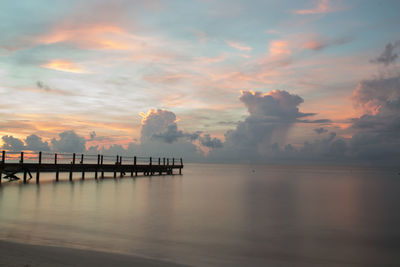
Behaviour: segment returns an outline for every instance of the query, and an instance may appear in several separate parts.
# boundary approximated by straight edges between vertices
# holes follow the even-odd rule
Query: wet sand
[[[177,264],[168,262],[137,257],[126,255],[93,251],[68,248],[24,244],[11,242],[0,240],[0,266],[8,266],[12,267],[17,266],[29,267],[40,266],[50,267],[67,266],[150,266],[171,267],[178,266],[184,266]]]

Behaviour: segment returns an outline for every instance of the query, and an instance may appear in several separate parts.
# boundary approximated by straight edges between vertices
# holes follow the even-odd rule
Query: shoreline
[[[134,256],[114,253],[72,248],[40,245],[25,244],[12,241],[0,240],[0,266],[22,266],[26,267],[43,266],[47,267],[70,266],[150,266],[171,267],[186,266],[177,263]]]

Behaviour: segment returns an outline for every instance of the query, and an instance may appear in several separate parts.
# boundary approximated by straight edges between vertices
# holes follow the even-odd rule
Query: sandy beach
[[[158,266],[163,267],[184,266],[178,264],[167,262],[119,254],[100,252],[68,248],[34,245],[30,245],[12,242],[0,240],[0,266],[14,267],[21,266],[27,267],[42,266],[46,267],[71,266]]]

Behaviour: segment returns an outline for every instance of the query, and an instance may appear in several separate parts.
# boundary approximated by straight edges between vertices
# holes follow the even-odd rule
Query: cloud
[[[388,43],[385,47],[384,51],[376,58],[372,60],[371,61],[371,62],[376,63],[380,63],[385,65],[386,66],[387,66],[394,63],[397,60],[398,56],[398,51],[396,52],[400,46],[400,41],[396,41],[394,44],[390,43]]]
[[[91,133],[90,131],[90,135],[89,133],[90,137],[89,140],[91,141],[95,139],[96,137],[96,133],[97,132],[93,131]]]
[[[161,109],[155,110],[157,109],[152,109],[145,113],[139,113],[142,117],[141,141],[143,143],[151,140],[154,135],[160,135],[168,129],[168,126],[175,125],[177,120],[176,116],[173,112]]]
[[[10,151],[14,151],[18,152],[24,150],[25,146],[22,140],[19,139],[12,136],[9,136],[7,135],[2,137],[3,144],[2,149]]]
[[[322,127],[318,127],[320,128],[315,128],[314,131],[318,134],[320,134],[328,132],[328,130]]]
[[[289,47],[289,42],[285,40],[274,40],[270,42],[269,48],[269,52],[271,56],[287,56],[291,54],[291,51]]]
[[[307,9],[294,10],[293,13],[302,15],[317,14],[323,14],[337,11],[340,9],[337,7],[333,7],[331,1],[329,0],[319,0],[315,8]]]
[[[192,141],[198,139],[200,132],[190,133],[184,132],[178,129],[176,116],[173,112],[165,110],[160,109],[156,110],[152,108],[147,114],[143,113],[139,114],[143,117],[142,118],[141,143],[157,140],[171,144],[172,143],[177,141],[183,138]]]
[[[34,134],[32,134],[27,137],[26,137],[25,141],[26,145],[25,149],[27,150],[36,151],[50,151],[50,148],[48,142],[46,142],[42,141],[41,137],[38,136]]]
[[[173,123],[175,124],[168,125],[167,130],[159,134],[154,134],[151,138],[161,140],[167,143],[171,143],[175,142],[179,139],[182,138],[186,138],[190,140],[195,140],[199,137],[198,133],[191,134],[187,133],[185,133],[181,130],[178,130],[177,124]]]
[[[298,106],[305,101],[300,96],[291,94],[286,91],[274,90],[264,94],[260,92],[246,91],[241,91],[241,95],[239,99],[244,103],[247,109],[251,116],[249,117],[265,117],[271,120],[276,120],[280,122],[284,121],[287,122],[295,122],[298,118],[305,117],[315,115],[315,113],[304,113],[300,112]]]
[[[89,72],[76,63],[74,63],[68,60],[63,60],[57,59],[41,65],[41,67],[49,69],[61,71],[65,72],[78,73],[82,74],[83,73],[89,73]]]
[[[400,75],[397,71],[394,75],[391,71],[385,69],[377,78],[361,81],[353,93],[352,99],[356,107],[362,110],[364,114],[358,118],[353,119],[353,123],[351,129],[356,132],[351,139],[350,142],[352,156],[361,160],[369,160],[391,162],[398,162],[400,155]],[[392,64],[397,59],[397,54],[394,54],[393,49],[397,44],[393,45],[390,42],[385,48],[384,52],[376,59],[375,63],[382,63],[386,65]]]
[[[252,47],[246,45],[238,42],[232,41],[226,41],[227,44],[231,47],[241,51],[250,52],[252,51]]]
[[[223,146],[223,144],[221,140],[217,138],[210,138],[212,137],[208,134],[204,134],[206,135],[202,136],[199,138],[201,145],[210,148],[219,148]]]
[[[393,115],[400,110],[400,74],[390,77],[381,77],[376,79],[368,80],[364,80],[359,83],[356,90],[353,93],[352,99],[356,106],[362,109],[365,114],[370,115],[375,115],[384,116]]]
[[[350,38],[346,37],[341,37],[343,38],[326,39],[322,38],[318,38],[311,40],[307,41],[303,46],[304,49],[307,49],[315,51],[320,51],[328,47],[345,44],[350,42],[351,40]]]
[[[85,146],[86,142],[85,138],[76,134],[75,131],[71,130],[72,131],[65,131],[59,134],[59,139],[54,138],[51,140],[52,150],[56,152],[67,152],[71,153],[76,152],[83,152],[87,149],[86,148]]]
[[[236,128],[225,133],[225,141],[222,148],[218,150],[212,150],[209,155],[211,159],[226,161],[235,161],[264,162],[273,158],[275,151],[279,150],[279,144],[285,144],[287,135],[290,128],[296,123],[302,123],[302,118],[315,115],[315,113],[304,113],[299,110],[299,106],[304,100],[299,96],[286,91],[274,90],[264,94],[260,92],[246,91],[241,91],[241,95],[239,99],[246,107],[249,114],[244,121],[238,123]]]
[[[69,92],[53,88],[41,81],[37,81],[36,84],[37,88],[43,92],[56,94],[63,95],[74,95],[70,92]]]

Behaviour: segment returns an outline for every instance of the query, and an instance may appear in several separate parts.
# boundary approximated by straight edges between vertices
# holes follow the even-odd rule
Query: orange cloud
[[[78,73],[88,73],[88,71],[87,71],[77,64],[67,60],[54,60],[40,66],[44,68],[50,69],[67,72]]]
[[[233,48],[234,48],[241,51],[251,52],[252,48],[253,47],[248,46],[238,42],[230,41],[226,41],[227,44]]]
[[[136,36],[127,32],[121,28],[113,25],[108,25],[100,24],[98,25],[79,25],[67,26],[63,25],[56,28],[49,33],[38,37],[36,40],[37,43],[51,45],[49,44],[62,43],[71,43],[77,46],[87,49],[119,50],[134,50],[141,49],[149,41],[145,38]]]
[[[289,42],[285,40],[274,40],[270,42],[270,46],[269,51],[272,56],[276,56],[289,55],[291,54],[291,50],[289,48]]]
[[[322,14],[337,11],[337,9],[333,8],[331,5],[329,0],[320,0],[315,8],[311,9],[305,9],[292,11],[296,14],[306,15],[309,14]]]
[[[57,28],[48,34],[39,37],[37,41],[44,44],[51,44],[68,41],[83,39],[87,38],[89,36],[99,35],[112,33],[119,34],[123,33],[122,29],[118,27],[109,25],[93,25],[89,26],[85,26],[70,28]]]

